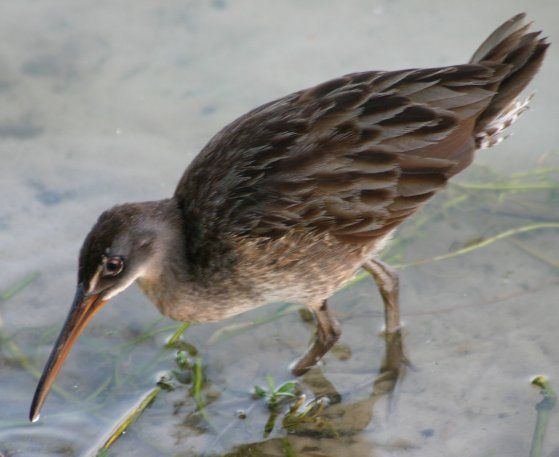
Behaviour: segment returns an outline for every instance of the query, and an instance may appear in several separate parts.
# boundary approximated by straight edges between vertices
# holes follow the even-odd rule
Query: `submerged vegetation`
[[[535,386],[540,388],[540,392],[543,398],[536,406],[537,416],[536,423],[531,446],[530,457],[542,457],[543,444],[545,435],[549,421],[550,415],[556,404],[557,400],[557,396],[546,377],[541,375],[534,378],[531,383]]]
[[[383,254],[383,259],[399,268],[411,268],[429,263],[446,261],[487,248],[495,243],[507,242],[526,255],[559,270],[559,261],[530,242],[530,235],[545,230],[559,230],[559,214],[556,210],[559,199],[559,167],[541,167],[504,177],[489,169],[477,166],[468,181],[451,184],[450,189],[407,223]],[[189,420],[203,433],[213,434],[219,439],[250,413],[250,408],[231,420],[230,425],[218,429],[206,408],[220,396],[207,387],[211,384],[205,372],[205,360],[184,336],[189,327],[189,323],[175,324],[158,317],[136,335],[107,351],[103,345],[98,348],[112,368],[107,371],[106,377],[86,399],[56,385],[52,393],[70,403],[65,410],[80,409],[97,416],[103,430],[111,430],[99,446],[99,456],[105,456],[119,437],[130,430],[151,405],[167,391],[182,391],[196,407]],[[277,386],[269,375],[265,387],[255,386],[253,406],[265,403],[269,416],[263,427],[265,437],[297,433],[303,426],[311,424],[327,431],[328,436],[339,436],[323,413],[331,408],[329,399],[320,395],[308,397],[297,381],[287,381]],[[429,237],[434,226],[439,223],[450,224],[465,217],[478,221],[486,214],[499,214],[507,223],[499,228],[496,222],[471,239],[454,246],[447,252],[436,252],[432,257],[418,258],[413,249],[417,241]],[[221,326],[209,336],[209,344],[216,344],[297,312],[302,307],[286,303],[260,318]],[[39,366],[34,354],[27,354],[19,345],[20,334],[7,330],[0,314],[0,348],[5,358],[35,378],[40,377]],[[541,457],[544,434],[557,398],[546,379],[539,377],[532,382],[540,388],[544,398],[537,406],[538,417],[530,457]],[[116,424],[107,422],[103,410],[109,407],[115,396],[139,391],[140,381],[153,376],[162,365],[167,367],[154,386],[140,395],[134,405]],[[121,367],[134,359],[133,352],[140,344],[166,334],[171,334],[160,349],[123,374]],[[39,277],[39,272],[33,272],[0,292],[0,304],[12,299]],[[0,418],[0,428],[26,424],[24,411],[20,411],[21,419]],[[55,335],[49,327],[38,340],[41,346],[50,343]],[[287,439],[278,444],[286,456],[297,455]],[[367,279],[368,275],[361,272],[346,287]],[[247,390],[251,386],[239,386],[240,390]],[[142,440],[140,434],[135,434],[135,439]],[[179,410],[182,403],[174,406]]]
[[[302,393],[302,389],[297,381],[287,381],[276,387],[273,377],[269,374],[266,378],[267,384],[266,388],[256,385],[254,387],[254,392],[253,397],[264,400],[270,412],[268,419],[264,427],[264,438],[268,437],[273,430],[276,424],[277,418],[283,415],[281,422],[282,427],[289,432],[295,432],[302,426],[306,424],[316,424],[320,427],[328,427],[334,436],[336,432],[326,420],[322,419],[321,414],[330,402],[330,399],[326,396],[321,396],[315,397],[308,401],[306,395]]]

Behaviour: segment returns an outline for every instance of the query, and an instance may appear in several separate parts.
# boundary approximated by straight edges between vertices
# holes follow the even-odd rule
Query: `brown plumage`
[[[437,68],[354,73],[287,96],[252,110],[221,130],[189,165],[172,198],[162,201],[120,205],[104,212],[82,246],[76,299],[62,333],[47,364],[32,405],[31,418],[36,418],[51,384],[75,338],[100,306],[136,280],[162,313],[179,320],[204,321],[219,319],[274,301],[304,302],[316,315],[317,333],[314,344],[293,368],[298,375],[317,362],[339,337],[339,325],[329,312],[325,300],[361,267],[371,272],[379,286],[385,304],[387,332],[399,329],[397,275],[387,266],[373,258],[397,226],[429,200],[452,177],[470,164],[476,149],[498,143],[501,130],[511,124],[527,105],[516,99],[540,67],[548,44],[525,26],[523,13],[502,24],[481,46],[468,64]]]

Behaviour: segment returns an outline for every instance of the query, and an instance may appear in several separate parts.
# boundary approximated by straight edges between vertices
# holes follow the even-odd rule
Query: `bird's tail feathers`
[[[525,14],[521,13],[515,16],[496,29],[482,44],[471,58],[470,63],[502,64],[509,66],[509,71],[494,89],[496,93],[491,102],[478,118],[476,125],[476,140],[478,147],[482,148],[491,146],[503,140],[502,131],[516,120],[527,108],[532,95],[520,101],[519,95],[532,79],[539,69],[549,44],[545,38],[539,38],[540,32],[527,32],[531,23],[525,23]]]

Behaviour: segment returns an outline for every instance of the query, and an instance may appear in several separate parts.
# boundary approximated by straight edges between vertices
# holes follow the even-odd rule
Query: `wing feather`
[[[175,195],[183,210],[194,241],[239,236],[276,238],[297,230],[327,232],[349,242],[365,243],[390,231],[421,206],[455,174],[470,162],[475,148],[473,134],[476,116],[488,107],[497,83],[507,76],[508,65],[486,63],[432,69],[354,73],[290,95],[249,112],[219,132],[192,162],[180,182]]]

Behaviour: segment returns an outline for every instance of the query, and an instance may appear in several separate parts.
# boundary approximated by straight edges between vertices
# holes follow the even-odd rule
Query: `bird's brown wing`
[[[198,246],[206,241],[226,238],[230,235],[273,238],[280,237],[292,230],[326,231],[348,242],[365,243],[388,232],[399,224],[444,185],[448,178],[470,164],[475,147],[472,135],[476,118],[487,106],[494,95],[493,91],[509,70],[509,66],[489,63],[420,70],[354,73],[285,97],[257,108],[236,120],[217,134],[192,162],[178,185],[175,195],[184,213],[191,244]]]

